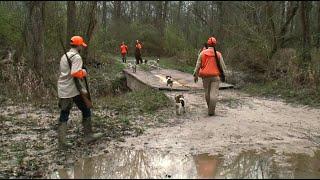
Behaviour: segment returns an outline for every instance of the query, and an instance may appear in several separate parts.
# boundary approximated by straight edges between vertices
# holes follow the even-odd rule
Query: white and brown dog
[[[175,96],[175,101],[176,113],[177,115],[181,115],[181,111],[184,113],[186,113],[185,108],[185,100],[184,96],[180,94],[180,95]]]
[[[135,64],[133,64],[132,69],[134,73],[136,73],[137,65]]]
[[[132,68],[132,72],[136,73],[134,72],[136,72],[136,67],[137,69],[136,64],[134,64],[128,63],[128,67],[131,68]]]
[[[173,82],[172,77],[170,76],[166,76],[167,82],[167,86],[171,86],[170,87],[172,90]]]

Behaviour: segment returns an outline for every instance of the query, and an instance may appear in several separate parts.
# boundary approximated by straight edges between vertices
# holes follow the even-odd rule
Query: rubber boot
[[[58,127],[58,138],[59,148],[63,149],[65,148],[69,148],[73,145],[71,143],[66,141],[67,126],[67,122],[59,122]]]
[[[208,115],[211,116],[215,116],[215,105],[211,105],[214,103],[210,104],[209,102],[208,113]]]
[[[89,143],[94,141],[102,137],[103,134],[101,133],[93,133],[92,130],[91,118],[83,118],[82,124],[83,124],[85,142]]]

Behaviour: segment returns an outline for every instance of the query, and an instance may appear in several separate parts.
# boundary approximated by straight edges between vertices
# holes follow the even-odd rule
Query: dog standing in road
[[[167,82],[167,86],[171,86],[170,87],[172,90],[173,82],[172,77],[170,76],[166,76]]]
[[[136,67],[137,69],[136,64],[134,64],[128,63],[128,67],[131,68],[132,68],[132,72],[135,73],[136,73]]]
[[[137,66],[135,65],[137,64],[133,64],[132,69],[134,74],[135,73],[136,73]]]
[[[176,113],[177,115],[181,115],[181,111],[184,113],[186,113],[185,108],[185,100],[184,96],[180,94],[180,95],[175,96],[175,101]]]

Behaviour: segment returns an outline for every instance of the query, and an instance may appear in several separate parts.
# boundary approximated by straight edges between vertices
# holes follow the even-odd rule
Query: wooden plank
[[[203,90],[203,85],[202,80],[200,77],[198,82],[194,83],[193,77],[192,74],[186,73],[179,71],[175,70],[167,69],[152,70],[151,72],[147,71],[140,70],[138,67],[136,73],[133,73],[131,69],[123,69],[124,73],[128,74],[139,81],[140,82],[152,88],[155,88],[161,90],[185,91],[192,90]],[[172,89],[166,85],[166,77],[167,75],[171,76],[174,82],[173,85]],[[224,89],[233,88],[233,85],[225,83],[220,83],[220,85],[219,89]]]

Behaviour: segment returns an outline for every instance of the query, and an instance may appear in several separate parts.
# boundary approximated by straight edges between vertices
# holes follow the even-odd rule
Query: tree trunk
[[[165,1],[163,9],[163,12],[161,20],[161,30],[160,34],[161,32],[161,37],[165,36],[164,35],[164,33],[166,26],[166,22],[168,9],[168,5],[169,1]]]
[[[144,21],[143,20],[143,14],[144,6],[142,1],[139,1],[138,6],[138,17],[140,22]]]
[[[196,1],[194,5],[193,13],[198,19],[199,17],[199,21],[200,19],[202,23],[201,26],[206,25],[207,27],[208,23],[206,19],[204,19],[206,18],[201,15],[206,13],[203,13],[203,10],[200,6],[200,1]]]
[[[132,21],[134,22],[135,20],[135,7],[134,9],[135,4],[134,3],[136,2],[131,1],[130,4],[130,16]]]
[[[225,19],[224,21],[225,13],[224,15],[225,11],[224,6],[225,6],[223,2],[222,1],[218,1],[220,2],[217,2],[217,5],[219,13],[219,27],[217,35],[218,34],[217,40],[219,43],[220,48],[223,49],[224,45],[223,46],[224,42],[223,44],[224,36],[224,27]]]
[[[178,9],[177,16],[177,23],[181,24],[180,23],[180,15],[181,17],[180,13],[181,15],[181,10],[183,1],[179,1]]]
[[[318,15],[318,21],[317,24],[318,22],[317,27],[317,38],[316,47],[319,48],[320,48],[320,1],[317,2],[318,8],[318,13],[317,11]]]
[[[121,1],[114,1],[114,12],[113,17],[114,15],[114,20],[117,21],[120,19],[121,15]]]
[[[75,1],[67,1],[67,32],[66,43],[66,47],[69,47],[71,37],[75,35],[76,34],[75,29],[76,31],[76,6]]]
[[[288,31],[288,29],[294,17],[295,16],[299,6],[299,5],[297,2],[294,6],[293,1],[292,3],[289,8],[290,8],[287,13],[286,21],[283,24],[280,30],[279,34],[278,36],[275,30],[275,27],[273,19],[273,8],[269,1],[268,4],[268,14],[270,26],[272,30],[273,39],[272,48],[271,52],[269,54],[269,58],[270,60],[277,51],[279,47],[283,48],[286,39],[285,38],[286,35]]]
[[[296,5],[292,4],[287,14],[286,22],[283,25],[280,31],[279,38],[279,46],[282,47],[284,46],[285,39],[285,35],[287,34],[289,26],[297,12],[299,5],[298,3],[294,4]]]
[[[277,38],[276,29],[275,31],[275,26],[273,18],[273,7],[272,2],[267,1],[266,4],[267,2],[267,14],[269,27],[271,31],[272,35],[272,49],[270,53],[268,58],[271,59],[273,55],[274,55],[278,48]]]
[[[214,3],[216,2],[212,1],[211,2],[211,18],[209,19],[211,19],[210,23],[211,27],[211,31],[214,31],[215,24],[214,21],[214,13],[215,15],[214,6],[215,6]],[[210,33],[213,34],[213,32]]]
[[[163,24],[162,23],[162,11],[163,7],[162,4],[163,6],[163,1],[157,1],[155,2],[156,4],[156,13],[155,22],[155,26],[161,28],[164,28],[160,26]]]
[[[45,1],[28,1],[27,4],[28,13],[27,15],[28,19],[27,24],[27,36],[26,41],[27,39],[27,45],[29,56],[28,63],[35,71],[41,75],[42,73],[42,66],[43,68],[45,58],[44,57],[44,17]]]
[[[281,2],[281,24],[284,24],[286,21],[286,1],[282,1],[284,2]]]
[[[165,1],[163,10],[163,14],[162,18],[163,22],[166,22],[167,15],[168,11],[168,7],[169,1]]]
[[[88,44],[87,48],[84,49],[84,54],[83,58],[85,61],[83,62],[91,63],[91,58],[89,61],[88,54],[89,56],[90,45],[90,41],[93,35],[93,33],[95,29],[97,23],[96,12],[97,5],[97,1],[92,1],[91,3],[90,1],[90,5],[89,20],[89,24],[86,33],[86,37],[85,39],[87,46]]]
[[[103,1],[102,10],[102,23],[103,29],[105,29],[107,25],[107,8],[106,1]]]
[[[310,42],[311,42],[310,37],[310,27],[309,18],[310,6],[310,2],[306,1],[302,1],[301,4],[301,20],[303,40],[303,47],[302,52],[303,64],[305,65],[311,61],[311,57],[310,50],[311,47]]]

